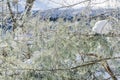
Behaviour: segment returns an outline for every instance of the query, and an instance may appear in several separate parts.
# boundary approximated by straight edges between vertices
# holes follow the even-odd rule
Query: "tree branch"
[[[106,60],[107,58],[103,60],[102,61],[101,63],[105,70],[106,70],[113,80],[117,80],[116,76],[115,76],[110,67]],[[89,54],[79,53],[80,54],[90,56],[98,58],[100,57],[96,54],[92,54],[94,53]],[[95,64],[93,62],[90,64]],[[120,57],[119,56],[119,58],[120,58]],[[109,57],[109,59],[110,59],[110,58]],[[88,63],[88,65],[89,65],[89,64]]]
[[[117,80],[117,78],[112,71],[110,67],[107,62],[108,61],[104,61],[102,64],[105,70],[106,70],[113,80]]]

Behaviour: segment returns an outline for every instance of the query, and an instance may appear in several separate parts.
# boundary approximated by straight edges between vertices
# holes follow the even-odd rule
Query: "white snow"
[[[101,21],[97,21],[92,29],[93,32],[100,34],[108,34],[112,29],[111,23],[107,20],[99,20]]]
[[[32,57],[29,59],[25,60],[25,62],[23,63],[28,64],[34,64],[36,61],[37,60],[40,58],[41,54],[41,52],[39,51],[35,51],[34,53],[33,51]]]

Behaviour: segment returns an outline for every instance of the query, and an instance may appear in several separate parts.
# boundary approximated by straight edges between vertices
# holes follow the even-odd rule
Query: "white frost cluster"
[[[34,64],[36,61],[37,60],[40,58],[41,54],[41,52],[40,51],[37,51],[33,52],[33,53],[32,57],[24,62],[26,64]]]
[[[101,21],[97,21],[92,29],[93,32],[100,34],[108,34],[112,29],[111,23],[107,20],[99,20]]]

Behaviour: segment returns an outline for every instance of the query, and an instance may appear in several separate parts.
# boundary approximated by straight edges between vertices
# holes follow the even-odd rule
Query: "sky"
[[[78,3],[82,1],[86,1],[84,0],[36,0],[34,4],[33,9],[37,9],[36,10],[38,9],[43,10],[52,9],[50,8],[55,8],[63,6],[66,6]],[[118,3],[114,2],[117,0],[91,0],[92,2],[91,3],[92,5],[91,6],[95,8],[104,7],[118,7],[116,6],[120,4],[117,2]],[[74,8],[78,8],[86,6],[90,3],[88,2],[84,2],[86,3],[80,4],[79,5],[72,7]],[[23,1],[25,0],[20,0]]]
[[[66,6],[78,3],[82,1],[86,1],[84,0],[35,0],[32,10],[46,10],[54,8],[58,8],[64,6]],[[113,7],[117,7],[120,3],[119,1],[119,3],[117,2],[118,3],[114,2],[117,0],[90,0],[92,1],[91,4],[92,4],[91,7],[93,8],[97,8],[101,7],[104,8]],[[26,0],[19,0],[18,7],[19,7],[19,11],[23,11],[24,9],[24,7],[26,3],[25,4]],[[89,3],[90,2],[84,2],[84,3],[77,5],[71,8],[79,8],[87,6]]]

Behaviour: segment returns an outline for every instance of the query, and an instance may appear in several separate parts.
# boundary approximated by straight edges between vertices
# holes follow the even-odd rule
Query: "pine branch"
[[[93,65],[97,63],[109,60],[114,59],[120,59],[120,57],[112,57],[114,58],[109,57],[107,58],[105,58],[91,61],[86,61],[86,63],[73,67],[69,68],[65,68],[51,69],[34,69],[28,68],[16,69],[13,70],[28,70],[41,71],[58,71],[71,70],[83,67]],[[11,63],[11,62],[6,60],[7,62]],[[13,64],[14,63],[12,63],[12,64]],[[23,64],[24,64],[24,63],[23,62]]]

